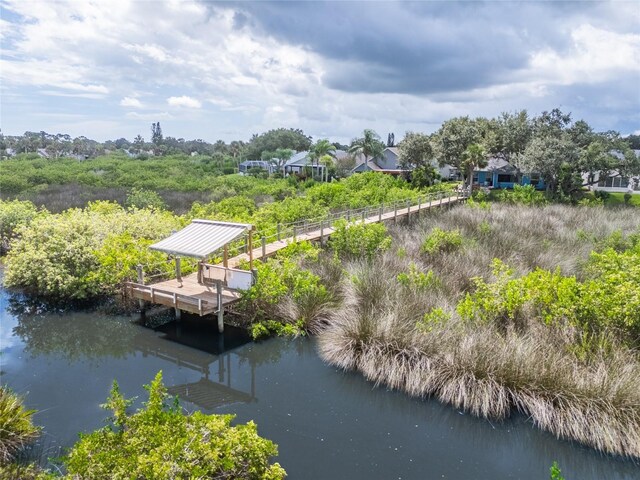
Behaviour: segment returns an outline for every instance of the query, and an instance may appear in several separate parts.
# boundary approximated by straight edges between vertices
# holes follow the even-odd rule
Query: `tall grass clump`
[[[6,464],[12,461],[18,453],[33,442],[39,434],[40,429],[32,424],[32,418],[34,411],[30,410],[24,408],[21,398],[5,386],[0,386],[0,464]]]
[[[460,207],[428,216],[409,228],[392,228],[393,246],[372,261],[349,260],[344,263],[343,303],[328,319],[329,326],[319,334],[319,352],[326,361],[341,368],[360,371],[368,380],[421,397],[432,397],[479,416],[500,420],[520,411],[536,425],[560,438],[577,441],[603,452],[640,459],[640,360],[638,356],[637,315],[627,308],[640,298],[640,284],[634,262],[640,265],[636,232],[640,232],[640,219],[626,211],[560,206],[528,207],[492,203],[491,208]],[[452,250],[435,248],[425,255],[424,242],[456,230],[464,240]],[[606,295],[619,290],[621,295]]]

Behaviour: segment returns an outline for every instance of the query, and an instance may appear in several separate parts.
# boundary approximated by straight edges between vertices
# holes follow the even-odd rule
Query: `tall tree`
[[[478,127],[478,122],[467,117],[458,117],[445,121],[441,127],[434,135],[434,152],[441,166],[448,164],[458,169],[464,176],[466,185],[470,190],[474,171],[468,171],[469,163],[466,152],[470,145],[477,144],[482,144],[482,139],[480,131]]]
[[[407,170],[423,167],[430,164],[434,157],[434,151],[429,136],[419,133],[411,132],[407,132],[403,140],[398,145],[399,156],[398,157],[400,167]]]
[[[382,157],[385,147],[384,143],[380,139],[379,135],[374,131],[370,129],[365,129],[362,137],[353,140],[349,148],[348,152],[353,155],[362,155],[367,166],[370,159],[374,160]]]
[[[305,135],[303,131],[299,129],[294,129],[278,128],[259,135],[254,134],[247,146],[246,153],[248,159],[256,159],[261,157],[263,151],[275,151],[278,149],[290,149],[298,152],[307,150],[311,147],[312,141],[311,137]]]
[[[159,122],[155,123],[152,123],[151,132],[152,130],[151,141],[155,146],[157,146],[161,145],[163,141],[163,137],[162,130]]]

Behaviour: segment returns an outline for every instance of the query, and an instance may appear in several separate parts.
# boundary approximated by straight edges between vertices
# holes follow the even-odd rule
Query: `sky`
[[[444,121],[455,116],[492,116],[524,109],[532,115],[558,107],[576,120],[584,119],[596,129],[640,134],[640,2],[370,2],[230,2],[101,0],[61,1],[0,0],[0,126],[5,135],[17,135],[29,130],[89,137],[101,141],[123,137],[133,139],[138,133],[149,141],[151,122],[160,121],[165,136],[210,141],[248,140],[252,134],[280,127],[302,128],[307,135],[346,143],[370,127],[384,138],[392,131],[398,140],[407,131],[431,133]]]

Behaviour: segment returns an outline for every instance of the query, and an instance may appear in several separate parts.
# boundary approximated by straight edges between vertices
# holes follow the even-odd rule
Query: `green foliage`
[[[410,264],[409,272],[401,272],[397,277],[398,282],[404,287],[414,290],[426,290],[440,287],[441,283],[433,271],[423,272],[418,269],[415,263]]]
[[[555,460],[550,468],[550,480],[565,480],[564,476],[562,476],[561,471],[556,460]]]
[[[521,323],[530,318],[538,318],[547,324],[559,324],[564,321],[574,325],[578,325],[578,302],[580,293],[579,284],[574,277],[563,277],[559,270],[552,272],[538,269],[520,278],[514,277],[514,271],[498,259],[493,259],[493,274],[495,281],[489,284],[480,278],[474,278],[475,291],[466,295],[464,299],[458,304],[457,311],[463,319],[497,324],[502,326]]]
[[[445,312],[442,308],[436,307],[429,312],[425,314],[421,320],[416,323],[416,328],[420,331],[424,333],[428,333],[435,329],[442,328],[445,324],[451,320],[451,315]]]
[[[270,441],[258,436],[256,426],[252,421],[244,425],[231,426],[234,415],[208,415],[198,412],[186,415],[182,413],[177,402],[168,407],[168,396],[160,371],[148,387],[149,399],[143,407],[132,414],[125,413],[130,401],[124,399],[115,382],[105,407],[113,411],[113,423],[92,433],[82,435],[63,460],[70,478],[190,478],[281,479],[287,474],[278,463],[270,464],[269,459],[277,454],[277,446]]]
[[[458,314],[465,320],[496,324],[501,326],[521,324],[533,320],[556,326],[569,325],[576,329],[580,337],[579,342],[606,341],[600,336],[607,332],[614,332],[618,339],[634,347],[640,339],[640,247],[637,243],[633,248],[620,252],[610,248],[600,253],[593,252],[587,269],[590,278],[581,283],[573,276],[563,276],[559,270],[552,272],[539,268],[519,278],[514,276],[514,272],[498,259],[494,260],[493,282],[488,283],[478,277],[474,279],[475,291],[467,294],[457,307]],[[588,350],[590,345],[584,344],[583,348]]]
[[[26,465],[18,463],[11,463],[4,465],[0,464],[0,478],[4,480],[53,480],[61,478],[49,472],[45,471],[33,464]]]
[[[301,335],[305,335],[304,322],[299,320],[293,324],[285,323],[275,320],[262,320],[252,324],[250,328],[250,333],[253,339],[256,340],[263,338],[270,337],[274,335],[282,337],[293,337]]]
[[[271,319],[276,308],[287,295],[291,296],[294,301],[301,300],[306,296],[311,294],[326,293],[326,289],[320,282],[320,278],[311,272],[298,266],[302,258],[311,258],[318,254],[304,247],[299,247],[298,252],[296,247],[290,246],[291,250],[284,252],[276,258],[270,258],[266,262],[257,264],[257,283],[243,293],[241,305],[246,311],[251,313],[258,320],[266,320]]]
[[[247,146],[246,154],[249,159],[257,159],[261,158],[262,152],[267,151],[274,152],[280,149],[290,149],[296,151],[302,151],[309,150],[312,142],[310,137],[305,135],[303,131],[299,129],[288,128],[277,128],[258,135],[254,135]]]
[[[168,212],[147,210],[125,211],[116,204],[96,201],[83,210],[73,209],[59,215],[41,214],[18,230],[19,238],[12,243],[12,248],[8,255],[4,281],[7,286],[19,287],[55,300],[84,299],[113,291],[126,276],[133,274],[133,267],[139,263],[158,263],[160,270],[151,270],[146,273],[158,273],[166,268],[165,256],[158,252],[151,252],[146,248],[150,242],[166,236],[180,225],[179,220]]]
[[[330,248],[338,255],[351,257],[372,259],[375,255],[386,251],[391,245],[391,240],[384,225],[379,223],[366,224],[362,223],[349,223],[345,220],[339,220],[334,225],[334,233],[331,237],[329,244]]]
[[[4,201],[0,200],[0,254],[7,250],[11,241],[14,237],[18,227],[28,224],[39,212],[31,202],[14,200],[12,201]]]
[[[5,386],[0,386],[0,465],[10,462],[21,450],[32,442],[39,435],[40,429],[32,424],[32,417],[35,411],[25,409],[21,398],[11,391]]]
[[[443,230],[437,227],[435,227],[424,241],[421,247],[421,251],[429,255],[433,255],[441,253],[445,253],[454,251],[462,247],[463,243],[463,238],[461,233],[458,229],[452,230]]]
[[[146,208],[161,209],[167,208],[162,198],[159,194],[154,191],[141,188],[133,188],[127,196],[125,203],[125,207],[132,208],[142,209]]]
[[[501,196],[501,200],[507,202],[507,203],[518,204],[533,206],[541,206],[546,204],[547,200],[543,192],[537,191],[533,185],[526,185],[522,186],[517,184],[513,186],[513,191],[509,193],[505,193]]]

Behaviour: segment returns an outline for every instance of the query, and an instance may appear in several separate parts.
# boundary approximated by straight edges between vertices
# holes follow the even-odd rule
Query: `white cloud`
[[[623,72],[636,73],[640,72],[640,34],[624,34],[597,28],[589,24],[582,24],[571,31],[572,48],[565,52],[558,52],[549,48],[534,53],[531,58],[531,73],[539,77],[543,77],[554,83],[568,85],[579,82],[594,83],[603,82],[614,78]]]
[[[252,133],[282,126],[303,128],[307,134],[328,136],[345,142],[366,128],[374,128],[383,136],[393,130],[398,138],[407,130],[434,131],[444,119],[458,115],[493,115],[526,107],[534,114],[558,106],[574,112],[574,106],[562,92],[581,82],[596,86],[616,100],[603,102],[619,106],[621,98],[634,108],[639,103],[619,88],[621,79],[639,79],[640,34],[624,32],[615,21],[585,16],[567,18],[559,35],[569,43],[555,48],[552,41],[542,43],[532,36],[529,65],[506,65],[499,80],[481,88],[424,95],[393,93],[351,93],[326,87],[327,75],[359,60],[351,54],[333,60],[300,41],[287,44],[283,37],[252,27],[237,29],[234,25],[234,7],[173,0],[165,2],[143,2],[131,0],[68,2],[5,0],[2,5],[26,21],[0,20],[3,41],[2,70],[3,121],[37,130],[36,113],[61,112],[59,96],[69,97],[64,108],[100,120],[119,121],[119,136],[132,137],[140,130],[148,131],[147,121],[168,120],[164,134],[209,140],[249,139]],[[609,106],[606,114],[597,113],[601,119],[615,118],[618,108]],[[82,134],[105,140],[106,130],[86,131]],[[412,40],[405,32],[383,33]],[[119,106],[145,111],[124,113]],[[159,25],[153,29],[140,29],[140,24]],[[637,122],[625,127],[625,131],[637,130]],[[17,101],[28,97],[28,108]],[[609,123],[596,128],[617,128]],[[454,20],[442,18],[442,25]]]
[[[125,97],[120,101],[120,105],[124,107],[141,108],[144,106],[142,104],[137,98],[133,97]]]
[[[178,107],[182,107],[198,109],[201,108],[202,105],[200,101],[194,98],[185,95],[177,97],[169,97],[166,102],[171,106]]]

